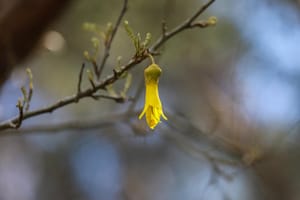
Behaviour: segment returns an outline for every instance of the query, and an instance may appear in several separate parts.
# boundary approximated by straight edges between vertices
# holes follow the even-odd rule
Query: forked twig
[[[13,128],[19,128],[15,126],[15,125],[29,118],[43,114],[52,112],[60,108],[73,103],[76,103],[80,100],[87,97],[93,97],[98,90],[106,90],[107,86],[114,83],[126,72],[147,58],[147,54],[146,53],[139,56],[135,56],[124,65],[120,67],[119,71],[115,71],[110,75],[105,78],[101,81],[95,82],[93,87],[88,88],[82,91],[80,87],[82,79],[81,78],[82,75],[80,71],[79,77],[79,81],[76,94],[71,95],[59,100],[56,102],[43,108],[38,109],[24,113],[22,113],[22,116],[18,115],[6,121],[0,123],[0,131],[3,130]],[[157,49],[165,43],[171,38],[183,31],[192,28],[194,28],[193,23],[199,15],[200,15],[216,0],[211,0],[199,8],[197,12],[181,24],[172,30],[168,32],[163,33],[157,40],[149,49],[149,53],[154,53]],[[110,38],[106,47],[106,52],[101,63],[98,73],[102,71],[106,63],[106,61],[109,55],[110,48],[118,28],[125,13],[127,9],[127,1],[129,0],[124,0],[123,8],[119,16],[116,24],[113,30]]]
[[[99,80],[102,73],[107,60],[108,59],[111,46],[112,43],[119,27],[124,16],[127,10],[128,4],[128,0],[124,0],[123,2],[123,6],[119,16],[113,29],[108,40],[105,44],[105,48],[103,58],[99,67],[96,73],[97,79]]]

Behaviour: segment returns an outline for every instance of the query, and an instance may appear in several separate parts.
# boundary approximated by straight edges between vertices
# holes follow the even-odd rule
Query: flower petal
[[[159,96],[158,87],[159,77],[161,73],[161,70],[159,66],[155,64],[152,64],[145,69],[145,74],[144,72],[145,78],[145,84],[146,88],[145,97],[145,103],[144,108],[140,115],[139,114],[139,119],[141,119],[145,114],[146,116],[146,121],[148,125],[151,129],[154,129],[160,121],[162,115],[163,119],[167,120],[167,118],[163,112],[162,105]]]

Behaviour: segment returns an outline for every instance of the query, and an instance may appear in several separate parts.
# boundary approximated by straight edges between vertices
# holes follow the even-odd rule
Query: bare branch
[[[21,126],[23,119],[23,113],[24,115],[23,108],[23,104],[21,100],[18,100],[18,102],[16,106],[18,108],[19,112],[18,120],[14,123],[9,124],[13,126],[11,127],[17,129]]]
[[[205,4],[198,10],[189,18],[180,25],[175,28],[171,31],[161,35],[160,37],[149,50],[151,52],[149,53],[154,52],[163,44],[172,37],[180,32],[181,32],[186,29],[194,28],[196,26],[192,26],[192,23],[212,4],[215,0],[210,0]]]
[[[30,88],[29,91],[26,104],[25,105],[25,112],[27,112],[28,111],[30,107],[30,103],[32,98],[33,93],[33,89]]]
[[[46,113],[50,113],[57,109],[76,102],[83,98],[90,97],[99,90],[105,90],[106,86],[111,84],[117,81],[120,76],[126,71],[127,71],[134,66],[139,63],[143,61],[143,59],[141,58],[137,58],[130,60],[127,64],[121,67],[120,71],[116,71],[116,76],[115,74],[109,75],[106,79],[99,83],[95,84],[95,87],[91,88],[89,88],[77,94],[63,98],[55,103],[44,108],[39,109],[28,112],[23,114],[22,118],[23,120],[39,115]],[[16,128],[11,126],[11,124],[16,124],[19,120],[19,116],[16,116],[11,119],[7,121],[0,123],[0,131],[5,129],[12,128]]]
[[[128,98],[120,96],[116,96],[104,95],[92,95],[92,98],[96,99],[94,100],[102,99],[100,98],[104,99],[108,99],[113,100],[117,103],[123,103],[129,100],[132,100],[132,98]]]
[[[100,75],[97,74],[99,74],[98,71],[98,67],[97,63],[94,59],[91,61],[93,68],[94,72],[96,75],[98,80],[98,76],[100,79]]]
[[[79,74],[77,88],[77,93],[78,95],[81,91],[81,86],[82,82],[83,72],[85,67],[85,63],[82,63],[82,64]]]
[[[105,48],[103,58],[99,67],[97,71],[96,72],[97,79],[99,80],[105,65],[107,60],[108,59],[111,46],[111,45],[113,41],[117,31],[126,12],[127,10],[128,0],[123,0],[123,6],[119,16],[114,27],[108,40],[105,44]]]
[[[15,130],[13,129],[4,131],[3,134],[18,134],[23,133],[21,134],[43,133],[53,133],[53,134],[68,130],[83,130],[104,128],[110,126],[114,125],[117,121],[121,123],[126,121],[132,117],[136,116],[138,112],[133,112],[129,113],[127,112],[125,113],[120,113],[112,114],[108,116],[102,117],[96,119],[82,120],[83,119],[64,122],[53,124],[43,124],[33,125],[29,127],[26,127]]]
[[[162,22],[162,36],[163,38],[166,37],[167,27],[166,21],[164,19]]]
[[[0,131],[11,128],[17,128],[12,126],[12,124],[18,124],[18,122],[36,116],[47,113],[50,113],[57,109],[73,103],[76,103],[80,100],[87,97],[93,97],[98,90],[105,90],[108,85],[112,84],[118,80],[123,74],[135,66],[140,63],[148,57],[148,52],[144,52],[144,53],[138,56],[134,56],[128,63],[120,67],[120,70],[114,70],[112,74],[108,76],[103,80],[99,82],[94,83],[93,87],[85,89],[84,91],[80,91],[79,93],[71,95],[59,100],[55,103],[45,107],[46,108],[37,109],[29,112],[23,113],[21,119],[19,115],[14,117],[4,122],[0,123]],[[165,43],[171,38],[181,32],[188,29],[196,27],[192,25],[195,19],[207,9],[215,0],[211,0],[205,4],[193,15],[177,27],[170,31],[165,33],[165,36],[161,35],[159,39],[155,42],[149,50],[151,54],[156,51],[159,47]],[[110,38],[106,47],[106,52],[103,58],[102,62],[100,66],[101,72],[109,55],[110,47],[121,21],[127,9],[128,0],[124,0],[123,8],[115,26],[113,30]],[[78,93],[78,87],[77,90]]]
[[[209,21],[199,21],[194,23],[193,23],[189,26],[192,28],[196,28],[197,27],[201,28],[205,28],[212,25],[211,24]]]

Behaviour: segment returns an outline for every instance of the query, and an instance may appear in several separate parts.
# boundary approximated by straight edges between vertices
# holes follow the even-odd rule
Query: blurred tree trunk
[[[0,0],[0,88],[8,77],[14,66],[27,58],[34,48],[42,34],[49,25],[66,7],[69,1],[71,0],[5,0]]]

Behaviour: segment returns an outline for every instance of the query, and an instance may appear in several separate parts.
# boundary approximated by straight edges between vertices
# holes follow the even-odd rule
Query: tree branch
[[[148,57],[146,52],[142,53],[144,54],[138,56],[134,56],[128,63],[120,67],[120,70],[116,71],[113,71],[113,73],[102,80],[102,81],[95,83],[94,87],[88,88],[82,91],[77,89],[77,93],[59,100],[55,103],[40,109],[35,110],[23,113],[22,117],[22,121],[29,118],[43,114],[52,112],[60,108],[73,103],[76,103],[80,100],[87,97],[92,97],[99,90],[105,90],[108,85],[112,84],[118,80],[120,76],[133,67],[140,63]],[[196,27],[192,25],[195,19],[207,9],[215,0],[210,0],[209,2],[200,7],[198,11],[193,15],[181,24],[172,30],[161,35],[158,39],[152,46],[149,50],[151,54],[156,51],[159,47],[165,43],[171,38],[183,31],[188,29]],[[110,47],[119,25],[124,15],[127,8],[127,0],[124,0],[123,8],[120,15],[114,28],[110,39],[106,48],[107,53],[105,55],[100,66],[100,69],[103,68],[109,55]],[[11,128],[19,128],[15,126],[20,120],[20,116],[16,116],[8,120],[0,123],[0,131]]]
[[[82,81],[83,73],[85,67],[85,63],[82,63],[82,64],[79,74],[77,88],[77,93],[78,95],[81,91],[81,85]]]
[[[137,115],[137,112],[126,112],[122,113],[112,114],[111,115],[95,119],[85,120],[76,120],[54,124],[43,124],[33,125],[29,127],[26,127],[18,129],[13,129],[7,130],[2,134],[17,134],[21,133],[25,134],[40,133],[50,133],[54,134],[62,131],[71,130],[86,129],[84,130],[90,129],[94,129],[103,128],[114,125],[117,122],[121,122],[121,123],[126,121],[132,117]]]
[[[118,28],[119,27],[124,16],[127,10],[128,0],[124,0],[123,2],[123,6],[119,16],[114,27],[110,36],[108,40],[105,44],[105,48],[103,58],[99,67],[96,73],[97,79],[99,80],[105,65],[107,60],[108,59],[111,46],[112,43],[117,32]]]
[[[193,23],[196,19],[198,17],[216,0],[210,0],[205,4],[198,10],[189,18],[181,24],[172,30],[173,31],[167,32],[163,31],[163,33],[160,37],[154,44],[150,49],[150,52],[154,52],[164,43],[175,35],[183,31],[184,30],[192,28],[194,28],[197,26],[193,26]],[[167,24],[163,24],[164,28],[166,25]]]
[[[38,109],[28,112],[24,113],[22,118],[23,120],[42,114],[46,113],[50,113],[57,109],[73,103],[75,103],[84,98],[88,97],[92,97],[94,93],[95,93],[99,90],[105,90],[106,86],[111,84],[117,81],[118,79],[122,74],[130,69],[137,64],[143,61],[143,59],[139,58],[134,58],[136,59],[131,59],[127,64],[122,66],[120,71],[117,71],[113,74],[104,79],[102,82],[96,84],[95,87],[89,88],[81,92],[64,98],[60,100],[55,103],[44,108]],[[17,128],[14,126],[12,126],[12,124],[16,124],[20,120],[20,116],[16,116],[11,119],[0,123],[0,131],[3,130],[10,128]]]

